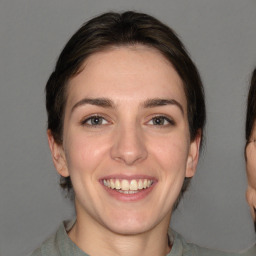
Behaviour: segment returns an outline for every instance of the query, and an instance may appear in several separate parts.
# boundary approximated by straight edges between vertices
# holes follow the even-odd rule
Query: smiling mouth
[[[151,187],[153,183],[153,180],[147,179],[137,179],[139,180],[134,179],[130,180],[124,179],[104,179],[103,181],[103,185],[107,187],[120,193],[127,194],[134,194],[142,191]]]

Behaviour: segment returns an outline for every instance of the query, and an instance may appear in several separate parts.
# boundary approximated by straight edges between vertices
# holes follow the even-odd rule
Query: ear
[[[63,146],[57,143],[56,142],[52,134],[51,130],[47,130],[48,143],[50,148],[53,161],[55,167],[57,171],[60,175],[64,177],[68,177],[69,175],[68,169],[67,166],[65,154],[63,148]]]
[[[201,130],[198,130],[197,134],[194,140],[191,142],[188,157],[187,162],[186,173],[186,177],[193,177],[196,172],[197,164],[198,164],[200,147],[201,137]]]

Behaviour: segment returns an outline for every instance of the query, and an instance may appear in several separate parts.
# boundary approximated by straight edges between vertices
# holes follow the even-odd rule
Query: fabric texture
[[[56,233],[43,243],[41,247],[34,251],[31,256],[90,256],[82,251],[76,244],[72,242],[67,233],[72,227],[75,221],[63,222],[60,226]],[[179,234],[174,231],[170,229],[168,233],[169,237],[172,242],[172,248],[170,252],[165,256],[236,256],[240,255],[247,256],[256,256],[256,254],[247,254],[248,252],[244,254],[227,253],[209,249],[200,247],[193,244],[187,243],[185,241]],[[255,253],[255,250],[251,250],[252,253]]]
[[[240,255],[244,256],[256,256],[256,243],[255,245],[245,252]]]

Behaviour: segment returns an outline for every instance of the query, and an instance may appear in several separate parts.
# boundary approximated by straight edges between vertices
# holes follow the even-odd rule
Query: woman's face
[[[49,133],[49,141],[56,167],[59,173],[64,176],[70,175],[75,192],[75,201],[77,213],[77,218],[86,223],[93,223],[98,227],[122,234],[134,234],[147,231],[160,225],[168,226],[173,206],[180,192],[185,177],[190,177],[194,175],[197,163],[200,135],[191,143],[187,115],[187,103],[181,79],[170,63],[156,50],[142,46],[121,47],[94,54],[85,61],[83,70],[75,77],[71,79],[68,86],[63,135],[63,146],[57,146]]]
[[[248,180],[247,199],[248,202],[251,207],[252,217],[253,215],[254,220],[256,220],[255,212],[256,206],[256,123],[255,121],[250,139],[250,143],[247,145],[246,150],[246,167]]]

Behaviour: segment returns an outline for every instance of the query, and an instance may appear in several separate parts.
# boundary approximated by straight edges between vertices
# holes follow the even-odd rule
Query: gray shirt
[[[31,256],[90,256],[82,251],[76,244],[72,242],[67,233],[72,227],[75,221],[72,222],[63,222],[58,229],[56,233],[43,243],[42,246],[35,251],[33,253]],[[174,231],[170,230],[169,233],[170,240],[172,241],[172,248],[170,252],[165,256],[235,256],[240,254],[222,252],[205,248],[203,248],[193,244],[185,242],[185,241],[179,234]],[[252,250],[252,254],[243,254],[243,256],[256,256],[256,254],[254,254],[255,250]]]

